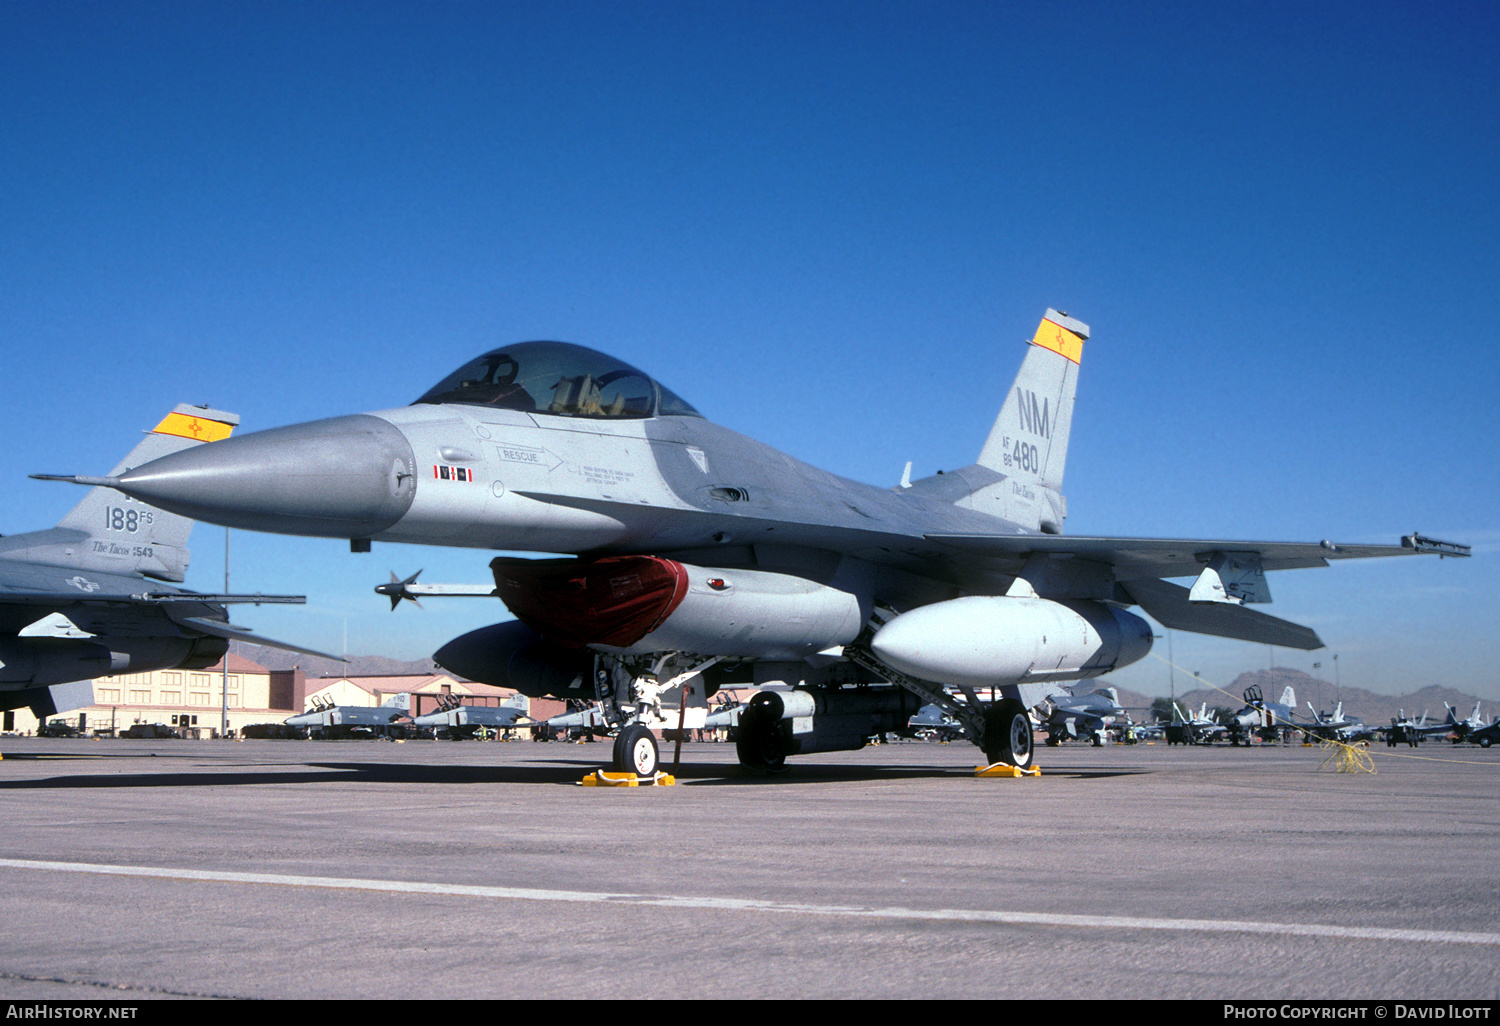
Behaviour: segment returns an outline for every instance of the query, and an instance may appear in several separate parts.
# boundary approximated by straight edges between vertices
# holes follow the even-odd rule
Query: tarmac
[[[621,789],[577,786],[610,756],[608,743],[309,741],[154,741],[0,738],[0,852],[6,928],[0,932],[0,999],[69,1001],[233,998],[1139,998],[1494,1001],[1500,994],[1500,750],[1428,742],[1417,749],[1370,749],[1376,773],[1334,773],[1316,747],[1040,747],[1038,778],[975,778],[979,750],[967,744],[899,743],[792,759],[785,775],[745,776],[730,744],[685,744],[677,786]]]

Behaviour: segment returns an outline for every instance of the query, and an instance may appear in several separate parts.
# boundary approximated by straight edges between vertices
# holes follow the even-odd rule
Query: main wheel
[[[1007,763],[1022,769],[1030,768],[1033,757],[1033,743],[1031,722],[1026,710],[1018,700],[1004,700],[990,706],[985,712],[985,730],[983,750],[990,763]]]
[[[638,777],[647,778],[654,776],[659,766],[659,751],[655,737],[649,729],[639,724],[632,724],[623,728],[614,743],[614,762],[617,770],[623,772],[634,772]]]

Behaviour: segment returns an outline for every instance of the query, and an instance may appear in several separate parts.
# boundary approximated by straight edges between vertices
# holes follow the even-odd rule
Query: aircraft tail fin
[[[1089,337],[1088,325],[1049,308],[1030,343],[1030,347],[977,462],[981,466],[1000,471],[1025,483],[1060,490],[1062,481],[1083,342]]]
[[[1033,338],[1014,382],[977,460],[977,466],[1005,475],[1006,480],[983,490],[997,490],[998,508],[992,503],[965,503],[1029,527],[1034,519],[1039,530],[1060,534],[1067,509],[1061,491],[1083,343],[1090,336],[1087,324],[1048,308]]]
[[[80,565],[103,571],[123,573],[137,572],[160,580],[183,582],[188,562],[186,543],[195,521],[137,501],[107,487],[94,487],[57,526],[82,532],[88,540],[80,555]],[[180,403],[110,472],[110,477],[165,455],[203,443],[228,437],[239,421],[239,415]]]

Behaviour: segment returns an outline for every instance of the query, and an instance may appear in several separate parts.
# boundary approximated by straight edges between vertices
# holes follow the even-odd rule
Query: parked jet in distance
[[[1258,735],[1263,741],[1286,740],[1288,732],[1298,727],[1295,720],[1296,704],[1294,688],[1289,684],[1285,688],[1278,703],[1266,701],[1258,685],[1252,685],[1243,692],[1245,706],[1231,717],[1227,725],[1232,745],[1238,746],[1249,743],[1250,734]]]
[[[737,731],[739,757],[746,766],[774,771],[792,754],[862,748],[871,735],[901,730],[921,705],[936,704],[956,718],[990,761],[1031,764],[1031,709],[1061,682],[1096,678],[1145,656],[1153,629],[1127,607],[1138,606],[1166,627],[1307,650],[1322,645],[1313,631],[1245,607],[1271,599],[1264,571],[1328,565],[1328,560],[1418,554],[1467,555],[1467,548],[1410,534],[1398,546],[1065,536],[1062,482],[1086,324],[1050,309],[1041,322],[976,463],[886,490],[837,477],[706,420],[693,406],[640,370],[596,351],[560,342],[530,342],[494,349],[453,371],[410,406],[277,428],[179,453],[102,478],[77,477],[208,522],[269,532],[347,538],[358,552],[376,540],[572,555],[564,559],[494,558],[495,587],[470,587],[473,594],[498,595],[516,618],[451,640],[434,657],[450,671],[531,694],[600,701],[616,727],[615,765],[648,776],[659,761],[651,727],[675,729],[681,689],[688,689],[689,729],[703,726],[710,694],[728,684],[775,686],[750,700]],[[393,599],[433,593],[432,587],[398,580],[377,589]],[[1001,700],[982,702],[979,691],[993,687]],[[1191,589],[1164,579],[1196,577]]]
[[[1338,703],[1330,716],[1319,712],[1311,702],[1306,702],[1313,717],[1313,722],[1305,726],[1307,732],[1322,739],[1350,743],[1369,740],[1375,736],[1376,729],[1364,723],[1359,717],[1344,717],[1342,702]]]
[[[321,695],[312,697],[310,710],[287,718],[283,721],[286,726],[309,731],[310,736],[322,738],[348,737],[358,728],[370,728],[378,732],[410,719],[410,696],[404,692],[392,696],[379,706],[339,706],[332,700]]]
[[[1168,744],[1209,744],[1220,737],[1230,733],[1227,728],[1208,715],[1206,701],[1201,704],[1198,714],[1191,716],[1184,712],[1179,703],[1173,702],[1173,721],[1164,729]]]
[[[1468,718],[1460,720],[1455,709],[1444,702],[1448,715],[1447,721],[1451,728],[1454,735],[1453,741],[1456,745],[1466,740],[1474,732],[1490,725],[1490,721],[1484,720],[1480,714],[1481,701],[1476,701],[1473,711]]]
[[[200,669],[217,664],[234,638],[310,654],[322,653],[262,637],[228,622],[226,603],[303,603],[303,596],[197,594],[161,582],[183,582],[188,562],[187,542],[194,521],[133,500],[106,488],[94,488],[55,528],[0,538],[0,710],[28,707],[40,718],[93,704],[92,677],[173,668]],[[118,464],[116,474],[163,456],[229,436],[239,419],[235,414],[181,404],[169,414]]]
[[[1398,710],[1398,716],[1391,718],[1390,727],[1376,728],[1385,738],[1388,747],[1394,747],[1403,742],[1414,747],[1429,737],[1439,737],[1460,731],[1460,724],[1450,707],[1448,717],[1442,721],[1428,722],[1428,712],[1425,708],[1420,718],[1415,720],[1406,717],[1404,709]]]
[[[964,737],[965,733],[962,722],[938,705],[924,705],[909,719],[906,730],[903,734],[910,734],[918,738],[949,742]]]
[[[1120,706],[1116,688],[1108,687],[1085,693],[1064,692],[1050,696],[1048,701],[1052,708],[1043,725],[1048,733],[1046,745],[1055,746],[1064,740],[1086,738],[1096,746],[1103,745],[1107,728],[1118,722],[1127,723],[1126,710]]]
[[[450,738],[472,737],[481,730],[500,730],[517,726],[520,720],[529,719],[529,700],[523,695],[516,695],[497,706],[478,706],[462,704],[462,696],[449,695],[440,700],[440,707],[434,712],[414,717],[412,721],[414,726],[446,731]]]

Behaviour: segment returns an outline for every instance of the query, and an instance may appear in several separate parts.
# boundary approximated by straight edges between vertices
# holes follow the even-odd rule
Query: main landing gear
[[[1033,742],[1031,722],[1026,709],[1019,700],[1007,699],[991,705],[985,710],[984,721],[983,751],[990,763],[1007,763],[1024,770],[1030,768],[1033,758]]]

